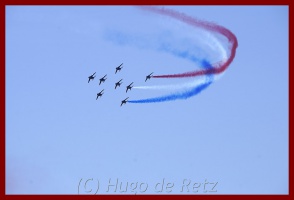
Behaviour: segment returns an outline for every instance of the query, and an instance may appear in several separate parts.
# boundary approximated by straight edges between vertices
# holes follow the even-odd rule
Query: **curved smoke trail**
[[[205,30],[220,34],[224,36],[228,39],[230,46],[230,53],[231,51],[229,58],[222,63],[211,68],[207,69],[189,72],[187,72],[179,74],[161,75],[156,75],[152,77],[155,78],[179,78],[190,77],[209,74],[218,74],[224,72],[234,59],[238,45],[238,42],[236,36],[229,30],[224,27],[218,25],[213,23],[199,20],[186,15],[169,9],[153,7],[145,6],[141,7],[139,7],[139,8],[159,14],[168,16],[192,26],[205,29]]]
[[[228,39],[229,45],[230,55],[228,58],[223,48],[218,42],[214,41],[221,50],[223,56],[223,60],[216,64],[211,65],[207,61],[203,60],[202,63],[202,67],[205,69],[195,71],[182,73],[178,74],[156,75],[152,76],[152,78],[179,78],[201,76],[206,76],[207,78],[192,82],[191,86],[195,87],[191,89],[186,88],[180,92],[172,94],[159,97],[137,100],[130,100],[127,102],[134,103],[148,103],[157,102],[170,101],[178,99],[186,99],[198,94],[203,90],[207,88],[214,80],[214,75],[223,73],[231,63],[235,56],[238,43],[236,36],[232,32],[225,28],[216,24],[204,21],[198,20],[181,13],[168,9],[153,7],[139,7],[139,8],[159,14],[168,16],[192,26],[197,28],[201,28],[207,31],[220,34],[224,36]],[[175,89],[175,86],[171,85],[165,86],[142,86],[136,87],[139,89]],[[181,53],[177,53],[171,52],[181,57],[186,58],[194,62],[199,62],[199,59],[192,56],[187,52]]]
[[[206,76],[198,76],[197,79],[193,80],[194,81],[187,82],[180,84],[158,85],[146,86],[134,86],[133,89],[156,90],[173,90],[186,89],[184,90],[190,89],[194,87],[196,87],[208,82],[211,81],[211,78]],[[189,60],[197,65],[200,65],[203,69],[207,69],[211,68],[216,65],[218,65],[223,61],[220,61],[213,64],[211,64],[205,59],[200,59],[196,57],[188,52],[179,51],[173,50],[174,51],[166,50],[165,52],[171,53],[171,54],[181,58]],[[224,48],[217,39],[210,34],[208,32],[206,35],[210,41],[214,46],[218,49],[221,54],[221,56],[222,60],[227,60],[228,56],[227,53]],[[214,81],[218,80],[222,75],[224,73],[222,73],[218,75],[214,75]]]
[[[192,82],[179,85],[168,85],[150,86],[146,86],[146,88],[142,88],[142,86],[135,87],[138,89],[181,89],[181,91],[176,93],[171,94],[158,97],[144,99],[136,100],[130,100],[127,102],[132,103],[153,103],[160,102],[171,101],[179,99],[186,99],[198,94],[202,91],[208,87],[216,80],[215,75],[209,74],[210,75],[203,76],[196,80]],[[207,64],[206,68],[211,68],[212,66]],[[217,76],[220,77],[221,75]]]

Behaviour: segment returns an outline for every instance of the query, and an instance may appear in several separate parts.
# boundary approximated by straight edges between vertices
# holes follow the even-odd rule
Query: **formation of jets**
[[[105,82],[107,78],[107,74],[100,78],[99,81],[99,85],[100,85]],[[118,71],[119,73],[123,67],[123,63],[121,64],[115,68],[115,75]],[[115,89],[121,86],[122,82],[123,79],[120,79],[119,81],[115,83]],[[93,73],[93,74],[88,77],[88,83],[92,80],[94,80],[96,72]],[[131,90],[133,86],[133,82],[126,86],[126,92],[127,94],[128,90]],[[96,100],[104,94],[104,89],[102,89],[98,94],[97,92]],[[129,97],[127,97],[127,98],[121,101],[121,107],[124,103],[125,105],[128,101]],[[152,73],[146,76],[145,82],[152,77],[153,71]]]

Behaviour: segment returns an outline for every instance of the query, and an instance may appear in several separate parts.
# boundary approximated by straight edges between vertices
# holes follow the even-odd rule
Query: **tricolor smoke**
[[[159,97],[143,99],[139,100],[129,100],[128,103],[147,103],[169,101],[180,99],[186,99],[198,94],[205,89],[215,80],[214,75],[221,74],[225,71],[232,62],[235,56],[238,43],[236,36],[232,32],[225,28],[216,24],[196,19],[169,9],[154,7],[138,7],[147,11],[162,15],[167,16],[182,22],[195,28],[200,28],[204,30],[213,34],[219,34],[223,36],[228,39],[228,43],[229,57],[227,54],[221,44],[213,37],[211,38],[221,52],[222,58],[220,62],[212,64],[208,63],[205,59],[201,59],[194,56],[187,52],[175,51],[177,50],[170,51],[170,53],[176,56],[184,58],[196,63],[200,63],[202,68],[202,69],[194,71],[176,74],[156,75],[152,76],[152,78],[180,78],[201,76],[206,77],[190,83],[181,85],[151,86],[139,86],[133,88],[142,89],[180,89],[180,91],[172,94]],[[186,87],[189,85],[191,87]],[[167,51],[169,50],[163,49]]]
[[[224,72],[234,59],[236,53],[236,49],[238,45],[238,42],[236,37],[232,32],[225,28],[216,24],[204,21],[198,20],[181,13],[168,9],[153,7],[139,7],[142,9],[150,11],[159,14],[168,16],[183,22],[187,24],[198,28],[202,28],[213,33],[217,33],[221,34],[227,38],[229,42],[230,52],[230,57],[222,63],[209,69],[205,69],[203,70],[183,73],[179,74],[165,75],[161,75],[153,76],[153,78],[177,78],[190,77],[209,74],[218,74]]]

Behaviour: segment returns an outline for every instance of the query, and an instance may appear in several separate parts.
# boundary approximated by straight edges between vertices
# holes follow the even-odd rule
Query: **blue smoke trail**
[[[175,56],[178,57],[189,60],[198,65],[202,66],[207,65],[207,61],[203,59],[200,59],[193,55],[187,50],[178,50],[173,47],[168,43],[166,42],[162,42],[159,38],[154,47],[153,42],[150,42],[150,38],[142,36],[138,36],[130,35],[117,31],[107,31],[104,36],[105,39],[115,43],[122,46],[128,45],[132,45],[137,47],[140,48],[154,48],[159,51],[165,52]],[[203,51],[194,45],[193,50],[194,51],[199,52]]]
[[[190,54],[188,50],[184,51],[173,49],[168,45],[164,44],[162,44],[156,49],[160,51],[161,51],[174,55],[174,56],[189,60],[199,65],[206,65],[207,63],[208,62],[203,59],[200,59],[195,56],[191,54]],[[196,50],[196,47],[195,48]]]
[[[191,97],[195,95],[200,93],[200,92],[208,87],[213,81],[214,80],[212,80],[208,82],[200,85],[192,89],[182,93],[177,93],[164,96],[160,97],[151,98],[138,100],[129,100],[128,103],[153,103],[158,102],[171,101],[179,99],[186,99]]]

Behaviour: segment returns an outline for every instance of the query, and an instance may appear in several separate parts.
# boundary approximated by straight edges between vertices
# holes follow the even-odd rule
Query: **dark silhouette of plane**
[[[104,92],[103,94],[104,89],[102,90],[98,93],[97,94],[96,100],[101,96],[104,94]]]
[[[132,86],[133,82],[127,86],[126,93],[128,90],[132,90],[130,89],[134,86]]]
[[[116,68],[115,74],[118,72],[116,71],[120,71],[123,67],[120,67],[124,64],[123,63],[121,64],[117,67]]]
[[[106,74],[104,77],[100,78],[99,86],[103,81],[104,83],[107,78],[104,78],[108,75]]]
[[[150,76],[154,73],[152,71],[152,73],[146,76],[145,82],[153,76]]]
[[[92,80],[96,77],[94,76],[96,72],[94,73],[88,77],[88,82],[89,84],[90,80]]]
[[[121,80],[115,83],[115,90],[118,86],[119,88],[122,83],[120,82],[124,79],[121,79]]]
[[[124,103],[125,105],[127,101],[128,103],[127,99],[130,97],[127,97],[127,98],[121,101],[121,107]]]

